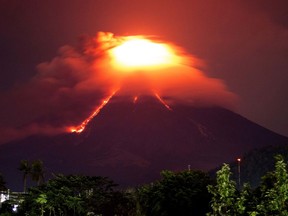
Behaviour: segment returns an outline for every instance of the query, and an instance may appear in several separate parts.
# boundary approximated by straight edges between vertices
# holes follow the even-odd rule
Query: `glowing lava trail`
[[[98,114],[105,105],[106,105],[116,92],[115,90],[115,92],[105,99],[104,99],[99,107],[86,119],[82,122],[79,126],[70,128],[70,132],[75,133],[73,132],[77,133],[81,133],[84,130],[87,125],[94,117],[98,115]]]
[[[155,93],[154,94],[156,97],[168,110],[173,111],[171,107],[158,95],[160,94]]]

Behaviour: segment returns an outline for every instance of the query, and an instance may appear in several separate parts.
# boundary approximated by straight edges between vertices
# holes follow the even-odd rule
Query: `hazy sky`
[[[25,98],[14,90],[20,86],[29,84],[39,71],[39,64],[45,62],[51,62],[56,56],[63,55],[63,45],[76,46],[84,35],[94,36],[99,31],[113,32],[117,35],[133,35],[137,34],[156,35],[165,40],[170,41],[184,48],[187,52],[204,61],[206,65],[203,72],[209,77],[223,80],[230,91],[234,92],[240,99],[235,112],[257,123],[281,134],[288,136],[288,10],[288,0],[251,0],[247,1],[239,0],[205,0],[201,1],[191,0],[48,0],[0,0],[0,95],[2,99],[0,111],[0,126],[6,125],[10,127],[17,126],[37,113],[51,112],[51,110],[39,110],[41,106],[34,107],[32,103],[24,109],[19,109],[23,103],[29,103],[30,97]],[[94,100],[100,99],[95,95],[90,98]],[[54,109],[64,109],[55,104]],[[69,106],[78,108],[74,103]],[[38,92],[29,92],[34,96]],[[23,121],[18,120],[20,115]]]

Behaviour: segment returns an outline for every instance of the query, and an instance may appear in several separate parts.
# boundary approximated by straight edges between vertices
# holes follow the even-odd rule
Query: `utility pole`
[[[237,158],[238,172],[238,188],[240,191],[241,187],[241,158]]]

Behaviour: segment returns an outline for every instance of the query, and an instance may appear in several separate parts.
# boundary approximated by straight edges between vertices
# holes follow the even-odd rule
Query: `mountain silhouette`
[[[241,116],[229,110],[219,107],[197,107],[181,103],[174,102],[170,107],[166,106],[153,94],[143,94],[136,97],[124,94],[116,94],[110,100],[88,124],[82,133],[68,133],[55,136],[33,136],[20,140],[7,143],[0,146],[0,169],[9,187],[18,190],[22,190],[22,173],[17,170],[21,159],[35,160],[39,159],[43,160],[47,178],[52,173],[98,175],[107,176],[122,185],[137,185],[150,182],[160,177],[160,170],[175,170],[193,169],[210,170],[222,164],[230,162],[252,150],[270,145],[287,144],[288,138],[277,134],[256,124]]]

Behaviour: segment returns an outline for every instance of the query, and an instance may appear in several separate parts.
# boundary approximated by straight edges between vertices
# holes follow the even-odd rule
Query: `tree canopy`
[[[143,186],[138,189],[138,195],[142,213],[148,216],[159,216],[163,215],[167,216],[172,215],[184,216],[189,215],[196,215],[200,216],[205,214],[208,208],[210,197],[207,190],[207,186],[210,182],[209,176],[205,173],[201,171],[186,171],[175,173],[171,171],[162,171],[161,175],[162,179],[151,184]]]
[[[124,211],[129,213],[130,209],[134,209],[133,203],[129,202],[129,194],[123,193],[115,190],[116,184],[111,180],[105,177],[94,176],[72,175],[65,176],[63,175],[56,175],[55,177],[44,184],[30,189],[25,201],[21,207],[20,212],[28,212],[30,216],[37,215],[74,215],[85,215],[92,211],[94,214],[111,216],[117,214],[121,215],[120,213]]]

